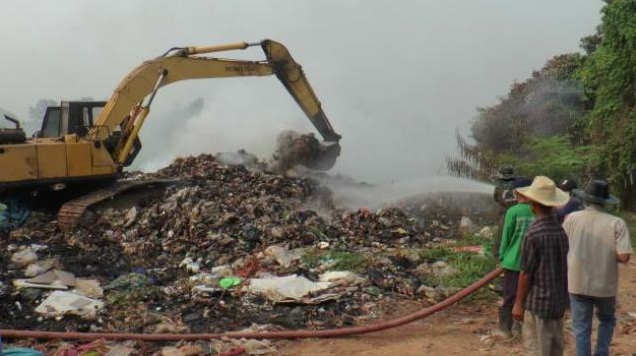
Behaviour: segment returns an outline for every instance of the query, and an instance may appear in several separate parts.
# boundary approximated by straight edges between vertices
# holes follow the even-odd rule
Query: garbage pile
[[[209,154],[196,157],[180,158],[157,173],[138,175],[141,179],[170,178],[178,181],[154,193],[111,202],[97,209],[93,223],[67,231],[57,228],[54,212],[32,212],[26,224],[0,238],[0,299],[0,325],[4,328],[39,330],[159,333],[232,331],[252,327],[278,329],[321,328],[338,327],[362,323],[379,316],[382,305],[394,305],[401,300],[427,300],[422,294],[437,286],[426,283],[431,274],[454,273],[453,269],[442,262],[427,260],[423,252],[431,245],[454,237],[459,221],[438,211],[434,216],[411,216],[396,208],[349,211],[334,206],[329,190],[312,180],[262,170],[258,165],[232,165]]]

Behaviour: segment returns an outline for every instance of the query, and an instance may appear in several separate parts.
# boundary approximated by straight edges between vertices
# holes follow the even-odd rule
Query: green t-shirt
[[[530,205],[527,203],[519,203],[508,209],[506,213],[499,252],[499,257],[501,262],[501,266],[505,269],[516,271],[521,271],[521,252],[522,240],[534,218]]]

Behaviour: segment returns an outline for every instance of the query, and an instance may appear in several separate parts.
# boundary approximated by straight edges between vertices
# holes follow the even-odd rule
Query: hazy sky
[[[478,106],[490,105],[506,93],[513,80],[523,80],[554,54],[577,51],[580,38],[593,32],[600,19],[601,0],[459,0],[427,1],[324,0],[130,1],[61,0],[51,1],[4,0],[0,16],[0,106],[25,119],[30,105],[43,98],[70,100],[88,96],[106,100],[122,78],[138,64],[174,46],[207,45],[272,38],[285,44],[297,61],[301,63],[335,129],[342,135],[343,153],[334,171],[375,182],[444,173],[444,156],[455,151],[454,129],[458,126],[465,131]],[[277,132],[289,128],[310,132],[313,128],[275,77],[261,78],[221,79],[183,82],[164,88],[159,92],[142,133],[144,148],[138,162],[142,167],[156,167],[179,155],[244,148],[265,157],[271,153]],[[261,59],[260,48],[245,53],[231,52],[222,56]],[[187,107],[199,97],[205,102],[201,112],[188,112]]]

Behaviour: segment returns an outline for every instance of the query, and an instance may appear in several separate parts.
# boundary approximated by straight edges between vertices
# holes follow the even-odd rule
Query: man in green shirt
[[[515,194],[517,200],[517,204],[509,208],[506,213],[503,226],[499,251],[499,259],[504,270],[503,295],[503,304],[500,309],[500,331],[508,336],[512,335],[512,328],[513,324],[512,311],[516,298],[516,294],[519,275],[521,268],[521,249],[523,237],[534,219],[534,216],[527,198],[517,192],[517,189],[529,186],[532,182],[528,177],[519,177],[514,180],[513,186]]]
[[[499,234],[495,238],[493,242],[493,255],[498,261],[499,257],[499,252],[501,240],[501,232],[503,228],[506,211],[517,203],[514,194],[514,182],[517,177],[514,172],[514,168],[511,166],[504,166],[499,169],[498,173],[494,178],[495,189],[493,193],[494,199],[499,206],[498,213],[498,228]]]

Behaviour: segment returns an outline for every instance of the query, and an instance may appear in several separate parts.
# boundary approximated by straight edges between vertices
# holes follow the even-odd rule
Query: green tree
[[[610,177],[615,189],[619,190],[626,206],[633,208],[636,204],[636,186],[634,178],[636,171],[636,21],[636,0],[614,0],[603,8],[602,41],[590,55],[578,75],[585,88],[585,92],[593,108],[587,119],[590,140],[599,146],[604,160],[597,168],[597,172]]]

